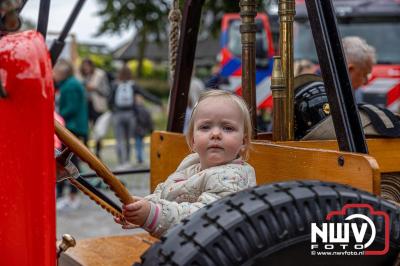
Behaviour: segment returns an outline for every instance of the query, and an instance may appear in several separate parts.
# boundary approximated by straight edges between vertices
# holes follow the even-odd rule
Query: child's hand
[[[114,217],[114,221],[119,224],[121,224],[123,229],[132,229],[139,228],[139,226],[138,225],[132,224],[126,221],[124,218]]]
[[[150,204],[147,200],[140,198],[140,200],[137,201],[133,203],[127,205],[123,205],[123,215],[127,222],[137,225],[142,226],[145,222],[149,214],[150,210]],[[139,198],[135,197],[135,200],[139,199]]]

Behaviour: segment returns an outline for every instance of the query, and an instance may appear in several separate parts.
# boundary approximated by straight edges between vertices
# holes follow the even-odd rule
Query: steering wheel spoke
[[[109,187],[119,199],[123,204],[128,204],[133,202],[133,198],[124,185],[120,182],[118,178],[114,176],[110,169],[100,160],[76,137],[67,129],[55,120],[55,132],[58,137],[69,149],[71,151],[82,160],[88,164],[91,169],[95,171],[97,175],[103,179],[103,180]],[[97,197],[91,197],[86,191],[82,191],[98,204],[104,208],[102,202],[96,201]],[[77,187],[82,190],[78,185]]]

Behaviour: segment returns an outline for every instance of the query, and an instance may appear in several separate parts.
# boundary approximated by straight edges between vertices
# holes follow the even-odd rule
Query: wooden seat
[[[262,141],[260,142],[252,142],[249,162],[255,169],[258,184],[294,180],[313,179],[347,184],[354,187],[380,195],[380,175],[378,164],[374,158],[368,155],[357,154],[337,151],[333,149],[328,150],[312,147],[296,147],[295,145],[289,146],[283,143],[278,144],[269,142]],[[152,134],[151,141],[151,188],[153,191],[157,184],[164,181],[176,168],[180,162],[190,151],[186,143],[184,135],[175,133],[161,131],[157,131]]]
[[[367,143],[370,155],[374,157],[378,163],[381,176],[381,196],[386,199],[400,203],[400,152],[399,154],[400,146],[400,138],[395,139],[381,138],[367,138]],[[319,147],[331,150],[338,150],[337,142],[332,140],[327,140],[323,141],[301,141],[283,142],[284,145],[310,148]]]
[[[367,143],[369,151],[369,155],[375,158],[379,165],[380,172],[384,173],[391,172],[400,172],[400,138],[394,139],[380,138],[378,139],[367,139]],[[337,141],[333,140],[327,140],[323,141],[299,141],[279,142],[276,144],[280,144],[295,147],[311,148],[315,148],[331,150],[338,150]]]

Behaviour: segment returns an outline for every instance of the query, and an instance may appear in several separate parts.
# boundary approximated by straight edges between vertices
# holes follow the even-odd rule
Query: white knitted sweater
[[[234,160],[227,164],[216,166],[201,170],[201,168],[198,154],[192,153],[185,158],[178,167],[176,171],[168,177],[166,181],[158,185],[153,193],[145,197],[151,204],[151,210],[143,228],[148,231],[154,236],[159,237],[165,233],[169,228],[178,223],[184,218],[190,215],[197,210],[212,202],[232,193],[257,185],[254,168],[240,158]]]

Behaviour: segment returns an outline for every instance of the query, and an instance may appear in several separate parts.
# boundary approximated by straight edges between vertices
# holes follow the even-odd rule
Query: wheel
[[[391,200],[395,202],[400,203],[400,173],[398,172],[394,172],[390,173],[382,173],[381,176],[381,196],[387,200]]]
[[[344,185],[314,181],[287,182],[265,185],[245,190],[224,198],[211,204],[196,212],[192,216],[173,228],[163,237],[159,243],[153,245],[142,257],[142,265],[277,265],[281,266],[288,265],[392,265],[400,249],[400,209],[393,204],[371,194]],[[344,205],[350,203],[362,203],[371,205],[375,211],[383,211],[387,213],[390,219],[390,238],[388,254],[379,256],[311,256],[311,222],[320,223],[324,221],[327,214],[334,210],[341,210]],[[384,235],[385,231],[384,220],[363,208],[352,208],[349,212],[363,214],[371,218],[376,228],[376,237],[372,246],[377,250],[382,250],[384,246]],[[344,221],[343,217],[337,216],[334,221]]]

